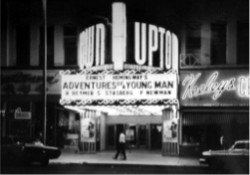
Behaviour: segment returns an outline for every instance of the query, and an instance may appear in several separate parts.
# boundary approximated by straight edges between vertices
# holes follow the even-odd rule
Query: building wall
[[[151,23],[162,25],[167,25],[174,29],[178,36],[180,42],[180,55],[184,62],[191,55],[191,59],[196,59],[199,64],[187,63],[181,64],[180,67],[193,66],[206,66],[211,65],[211,43],[212,33],[211,25],[221,20],[226,26],[226,65],[237,65],[237,31],[238,22],[248,22],[248,14],[247,1],[240,1],[232,0],[221,3],[217,2],[186,2],[186,4],[172,2],[167,6],[161,6],[157,4],[145,3],[147,4],[159,6],[156,14],[151,15],[151,9],[144,6],[149,15],[147,20]],[[17,1],[13,1],[5,0],[3,4],[5,8],[3,18],[4,23],[2,32],[6,33],[7,37],[2,40],[3,53],[2,62],[2,66],[7,67],[18,67],[16,57],[16,47],[15,42],[16,38],[16,25],[28,24],[31,30],[30,39],[30,57],[29,66],[35,67],[39,66],[39,45],[42,38],[39,38],[40,28],[43,24],[42,1],[33,1],[29,4],[21,3]],[[54,50],[53,67],[60,67],[64,68],[70,66],[66,64],[64,52],[64,30],[65,26],[75,26],[79,34],[84,26],[88,26],[90,20],[93,16],[97,16],[110,22],[110,8],[111,4],[99,2],[100,6],[95,6],[91,3],[86,4],[79,1],[69,3],[68,1],[55,1],[47,3],[47,20],[48,26],[53,26],[54,36]],[[130,3],[127,3],[128,15],[128,19],[137,18],[133,10]],[[190,50],[187,44],[190,35],[199,44]],[[179,9],[178,14],[183,15],[181,20],[173,16],[165,16],[169,13],[176,13],[171,7]],[[132,5],[139,6],[140,1]],[[187,10],[181,10],[184,4]],[[99,8],[102,6],[109,7],[106,9]],[[191,32],[186,28],[192,28]],[[169,23],[165,22],[166,18]],[[60,6],[56,5],[60,2]],[[164,20],[159,20],[165,17]]]
[[[133,21],[138,20],[172,29],[178,35],[180,50],[180,74],[193,71],[191,69],[198,69],[202,72],[214,68],[219,70],[227,68],[236,72],[243,69],[247,71],[249,68],[249,53],[241,55],[240,48],[245,45],[249,44],[249,27],[244,27],[243,30],[239,28],[240,24],[249,24],[249,2],[244,0],[216,1],[205,0],[201,1],[173,1],[167,5],[163,2],[160,4],[153,1],[138,1],[132,2],[127,2],[128,16],[128,20]],[[8,75],[17,74],[21,72],[28,72],[29,76],[37,76],[41,77],[43,68],[42,61],[44,57],[41,57],[42,47],[41,27],[43,26],[43,16],[42,1],[38,0],[27,1],[11,0],[3,0],[2,12],[1,19],[3,22],[1,33],[1,68],[1,77]],[[95,21],[100,19],[106,21],[108,25],[111,25],[111,1],[95,1],[87,2],[79,0],[75,0],[70,2],[65,0],[48,1],[47,20],[48,26],[53,27],[53,43],[52,60],[48,60],[51,64],[48,68],[53,75],[51,80],[58,77],[58,71],[68,69],[78,69],[77,60],[74,64],[68,65],[67,61],[73,58],[65,58],[65,35],[64,31],[67,26],[72,26],[76,29],[75,42],[77,46],[77,38],[79,33]],[[29,39],[29,58],[23,58],[28,64],[24,66],[17,64],[23,60],[17,60],[17,26],[26,24],[30,30]],[[7,80],[2,78],[1,87],[1,97],[4,105],[0,108],[7,108],[16,99],[26,101],[30,98],[29,102],[37,101],[42,104],[42,95],[41,91],[34,97],[32,93],[20,94],[5,93],[5,90],[11,91],[11,88],[6,87]],[[107,124],[134,123],[162,123],[162,116],[109,116],[105,119]],[[225,55],[224,63],[214,64],[216,62],[212,47],[214,43],[219,37],[214,37],[213,25],[219,22],[222,26],[225,35],[225,39],[222,44],[225,49],[221,55]],[[60,79],[54,85],[49,83],[49,97],[60,94]],[[11,82],[14,84],[14,89],[21,84],[32,84],[28,81],[24,83],[21,78],[20,83]],[[59,105],[59,98],[56,98],[55,105],[56,109]],[[220,111],[225,108],[221,106],[218,106]],[[25,88],[17,88],[25,92]],[[36,111],[31,115],[36,117]],[[245,31],[245,35],[241,35],[242,31]],[[196,104],[194,108],[201,107]],[[207,107],[210,111],[215,109]],[[183,108],[181,101],[181,113]],[[250,105],[246,103],[246,108]],[[236,105],[236,110],[240,109]],[[245,39],[247,42],[241,42]],[[37,108],[40,107],[38,103]]]

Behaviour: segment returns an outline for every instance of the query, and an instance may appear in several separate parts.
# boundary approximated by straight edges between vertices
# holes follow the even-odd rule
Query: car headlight
[[[203,152],[202,155],[205,156],[210,156],[211,155],[211,151],[205,151],[207,152]]]

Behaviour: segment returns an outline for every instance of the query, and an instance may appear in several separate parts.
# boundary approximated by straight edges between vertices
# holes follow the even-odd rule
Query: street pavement
[[[127,160],[122,160],[120,159],[114,160],[113,157],[115,155],[115,151],[102,151],[94,153],[85,153],[77,152],[66,150],[62,150],[62,154],[59,158],[50,160],[49,166],[40,166],[40,164],[22,165],[16,165],[8,164],[1,167],[1,174],[248,174],[247,171],[234,168],[230,170],[220,167],[213,169],[205,165],[199,165],[199,158],[188,158],[176,156],[162,156],[161,151],[135,150],[127,151]]]
[[[177,166],[200,166],[199,162],[199,158],[188,158],[176,156],[163,156],[160,151],[138,150],[131,150],[126,151],[127,158],[128,159],[124,160],[119,159],[115,160],[113,158],[115,154],[115,150],[113,151],[102,151],[94,153],[83,153],[79,152],[75,153],[74,151],[66,150],[62,150],[62,152],[61,156],[57,159],[50,160],[50,164],[68,164],[66,163],[82,164],[86,163],[87,164],[93,164],[120,165],[118,164],[127,165],[144,165]]]

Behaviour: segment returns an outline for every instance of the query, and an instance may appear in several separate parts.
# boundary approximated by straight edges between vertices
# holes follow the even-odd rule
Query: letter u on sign
[[[105,59],[105,43],[106,33],[104,24],[101,24],[101,23],[94,26],[92,26],[86,29],[80,33],[78,49],[78,62],[81,69],[85,68],[89,68],[93,66],[104,65]]]

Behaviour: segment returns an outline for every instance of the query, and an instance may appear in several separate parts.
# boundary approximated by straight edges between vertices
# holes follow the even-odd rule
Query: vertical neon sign
[[[126,41],[127,37],[126,22],[126,7],[124,3],[113,3],[112,6],[112,60],[114,64],[114,69],[117,70],[121,70],[123,69],[123,65],[126,60]]]

